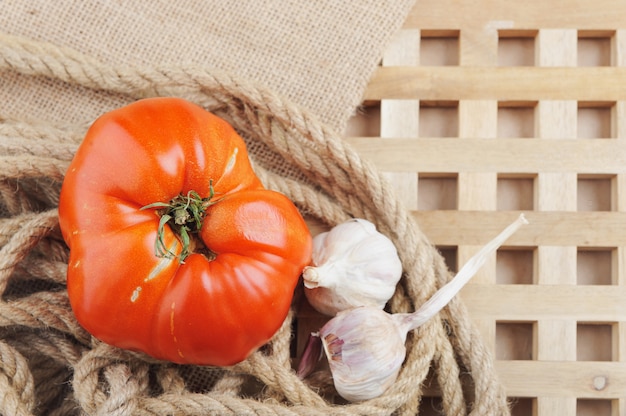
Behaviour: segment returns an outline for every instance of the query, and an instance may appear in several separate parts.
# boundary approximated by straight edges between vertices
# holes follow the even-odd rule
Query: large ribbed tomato
[[[282,194],[264,188],[252,170],[244,142],[227,122],[189,102],[174,97],[141,100],[103,115],[92,125],[69,167],[62,187],[59,208],[60,227],[70,250],[67,285],[71,305],[78,320],[91,334],[105,342],[126,349],[142,351],[154,357],[180,363],[228,365],[241,361],[272,337],[286,317],[300,273],[311,258],[311,237],[303,218],[290,200]]]

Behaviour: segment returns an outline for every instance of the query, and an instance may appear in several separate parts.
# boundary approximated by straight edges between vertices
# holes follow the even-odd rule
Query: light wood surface
[[[622,99],[626,93],[626,73],[618,67],[588,67],[582,68],[546,67],[382,67],[377,70],[365,93],[364,100],[380,100],[384,98],[401,99],[419,99],[431,101],[458,100],[480,100],[487,99],[513,101],[559,100],[572,100],[609,102]]]
[[[386,174],[430,241],[441,249],[451,268],[456,269],[522,211],[531,223],[514,235],[461,293],[474,322],[497,358],[496,367],[513,403],[513,415],[553,416],[626,416],[626,140],[626,2],[620,0],[542,1],[477,0],[462,2],[448,0],[418,0],[398,37],[391,43],[363,98],[363,111],[352,120],[345,139]],[[437,407],[425,399],[421,414],[435,415]],[[435,388],[426,391],[437,397]]]
[[[422,138],[418,140],[402,138],[384,140],[374,140],[370,138],[354,137],[347,139],[362,155],[375,163],[379,169],[390,171],[430,173],[472,172],[489,171],[501,174],[516,174],[530,176],[540,172],[565,172],[581,174],[603,175],[608,178],[626,173],[626,149],[618,140],[578,140],[563,136],[563,140],[521,139],[504,139],[495,141],[474,136],[460,140],[456,138]]]

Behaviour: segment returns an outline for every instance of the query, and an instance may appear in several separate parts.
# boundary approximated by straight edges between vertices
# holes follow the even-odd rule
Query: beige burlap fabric
[[[348,2],[329,0],[197,1],[165,0],[124,2],[120,1],[39,1],[5,0],[0,5],[0,31],[73,48],[100,61],[114,65],[161,66],[178,65],[217,69],[258,82],[316,113],[330,126],[340,131],[360,101],[362,93],[389,40],[400,27],[415,0],[356,0]],[[93,120],[104,108],[121,103],[120,97],[81,90],[53,81],[20,77],[4,74],[0,80],[0,98],[3,113],[45,119],[53,118],[63,123]],[[39,93],[43,87],[47,94]]]
[[[294,78],[287,64],[282,67],[259,51],[249,51],[250,69],[232,57],[206,65],[207,51],[192,53],[191,38],[176,34],[194,32],[167,19],[181,19],[206,33],[236,24],[221,22],[203,30],[202,9],[175,8],[165,1],[147,13],[155,33],[168,32],[160,41],[169,58],[142,50],[141,45],[159,45],[159,41],[133,36],[132,24],[141,10],[124,9],[116,3],[96,6],[100,13],[86,13],[61,2],[56,16],[71,22],[76,34],[65,37],[59,28],[28,29],[0,12],[1,28],[12,27],[28,37],[0,35],[0,206],[0,349],[0,413],[4,415],[93,415],[176,415],[417,414],[428,375],[432,374],[442,394],[442,412],[451,415],[508,415],[507,401],[492,367],[492,358],[472,325],[462,304],[456,300],[440,315],[408,337],[408,355],[397,382],[382,397],[358,404],[337,403],[328,373],[322,372],[310,380],[299,380],[292,368],[290,348],[295,317],[293,311],[271,342],[244,362],[227,369],[173,365],[107,346],[92,338],[77,324],[70,309],[64,285],[68,251],[59,234],[57,214],[58,192],[66,169],[90,121],[101,112],[143,97],[172,94],[194,101],[231,122],[245,138],[258,175],[267,186],[287,194],[306,216],[331,226],[353,215],[371,220],[396,243],[406,272],[390,305],[391,312],[412,311],[450,277],[443,261],[374,167],[357,155],[335,132],[343,126],[363,88],[362,81],[348,80],[359,63],[328,76],[330,90],[310,88],[300,75]],[[349,19],[344,13],[336,17],[343,24],[360,28],[387,20],[380,4],[362,4]],[[296,2],[304,8],[290,19],[291,34],[309,26],[346,30],[340,24],[316,21],[304,2]],[[26,15],[41,23],[55,6],[10,4],[14,19]],[[325,60],[337,63],[336,51],[317,45],[328,52],[308,57],[317,61],[311,76]],[[279,8],[263,17],[248,13],[248,28],[261,21],[281,20]],[[250,35],[229,42],[261,47]],[[398,17],[406,4],[389,3],[389,13]],[[351,46],[371,41],[359,30]],[[114,46],[131,51],[114,56],[107,51]],[[84,44],[80,39],[89,26],[90,30]],[[54,43],[36,41],[42,37],[53,39]],[[275,36],[290,32],[273,29]],[[255,59],[265,59],[267,69],[260,64]],[[184,62],[175,56],[184,50]],[[357,69],[361,76],[371,70]],[[291,69],[307,67],[294,63]]]

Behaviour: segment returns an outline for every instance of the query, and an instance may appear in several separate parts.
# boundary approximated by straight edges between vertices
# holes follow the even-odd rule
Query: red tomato
[[[179,363],[226,366],[241,361],[271,338],[285,319],[301,271],[310,261],[312,241],[305,222],[292,202],[282,194],[264,188],[252,170],[244,142],[227,122],[191,103],[174,97],[141,100],[103,115],[90,128],[67,172],[60,195],[59,212],[60,227],[70,250],[67,279],[69,298],[78,321],[94,336],[117,347],[144,352],[154,357]]]

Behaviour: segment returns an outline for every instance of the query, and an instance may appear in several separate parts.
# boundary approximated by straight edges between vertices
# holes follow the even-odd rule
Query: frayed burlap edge
[[[381,397],[358,404],[333,404],[324,399],[319,388],[299,379],[291,367],[290,347],[294,315],[292,311],[272,341],[244,362],[217,372],[217,381],[204,391],[190,390],[182,367],[153,361],[144,356],[116,349],[92,339],[74,320],[64,288],[67,250],[59,235],[57,214],[58,192],[65,170],[87,126],[52,126],[44,122],[1,119],[0,130],[0,197],[6,217],[0,219],[0,382],[0,413],[13,415],[48,414],[164,415],[245,414],[283,415],[310,414],[417,414],[428,374],[432,372],[441,391],[444,414],[509,415],[505,393],[496,376],[491,355],[472,324],[462,303],[455,299],[442,313],[409,336],[407,357],[396,383]],[[178,96],[197,103],[229,121],[246,138],[257,173],[267,187],[283,192],[306,214],[330,226],[353,216],[369,219],[396,244],[406,273],[388,307],[393,312],[412,311],[451,277],[438,251],[431,245],[375,167],[361,157],[311,113],[260,87],[227,74],[196,67],[110,67],[69,49],[0,34],[0,71],[11,71],[26,76],[47,77],[84,88],[127,96],[129,101],[152,96]],[[258,382],[258,392],[243,392],[246,378]],[[33,289],[25,292],[19,282],[32,283]]]

